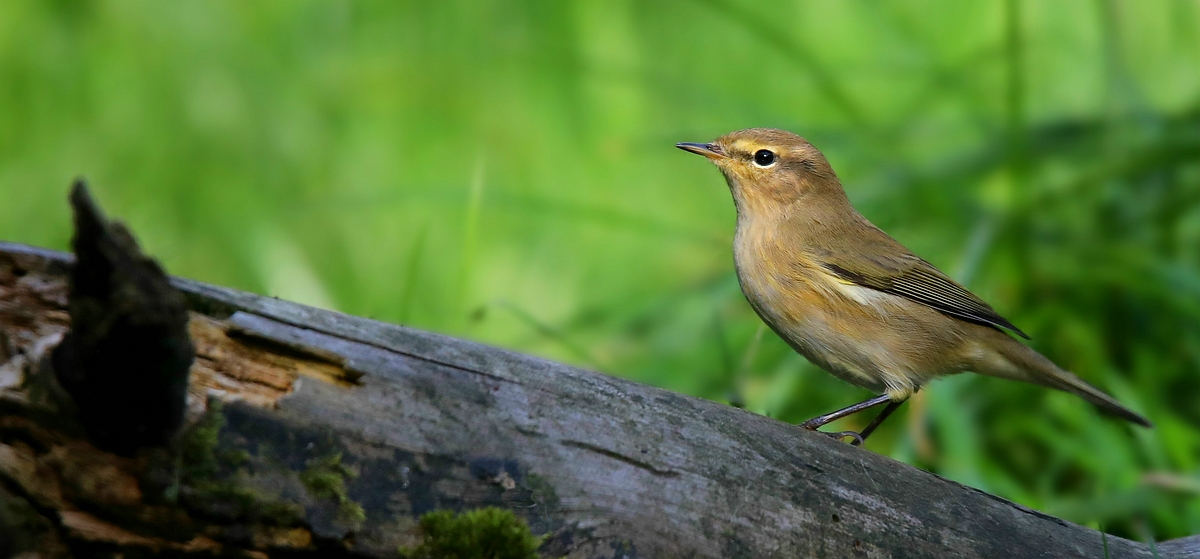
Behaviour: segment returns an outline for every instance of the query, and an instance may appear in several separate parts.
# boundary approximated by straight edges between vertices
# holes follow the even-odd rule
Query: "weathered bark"
[[[1161,557],[1177,559],[1200,559],[1200,535],[1197,535],[1168,541],[1158,545],[1157,550]]]
[[[0,543],[0,553],[29,549],[48,556],[121,551],[172,554],[329,554],[394,557],[398,547],[415,543],[417,516],[432,510],[500,506],[514,511],[545,539],[543,557],[1013,557],[1100,558],[1106,556],[1101,533],[1054,518],[855,447],[735,408],[495,348],[182,279],[172,280],[192,307],[189,330],[197,352],[189,387],[189,424],[173,449],[145,449],[128,458],[97,449],[52,394],[49,354],[67,329],[69,255],[0,243]],[[1108,536],[1108,553],[1115,558],[1152,557],[1147,545]],[[1197,557],[1195,538],[1159,544],[1160,557]]]

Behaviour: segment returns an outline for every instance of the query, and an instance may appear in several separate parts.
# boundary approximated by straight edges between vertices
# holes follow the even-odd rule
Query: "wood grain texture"
[[[1196,535],[1168,541],[1162,543],[1157,546],[1157,550],[1162,557],[1168,557],[1176,559],[1200,559],[1200,535]]]
[[[514,511],[546,538],[543,557],[599,558],[648,557],[1017,557],[1104,558],[1101,534],[846,444],[731,407],[483,345],[182,279],[173,279],[193,308],[192,332],[206,332],[195,367],[209,367],[210,374],[192,374],[191,421],[218,427],[205,457],[186,459],[177,501],[156,501],[153,457],[125,467],[143,477],[141,494],[121,501],[127,509],[178,515],[174,535],[156,523],[78,505],[78,490],[56,501],[38,498],[38,481],[21,464],[49,462],[40,449],[13,439],[13,430],[0,429],[0,485],[36,503],[44,515],[59,507],[75,508],[168,550],[240,549],[255,553],[347,551],[360,556],[393,557],[398,546],[411,544],[418,515],[439,508],[461,510],[494,504]],[[0,336],[25,349],[62,327],[63,301],[55,294],[35,303],[29,287],[62,281],[70,266],[67,254],[0,243]],[[0,376],[0,422],[30,424],[22,432],[55,431],[47,413]],[[224,358],[278,364],[289,374],[241,397],[237,383],[220,380],[231,365],[212,365]],[[1109,536],[1110,557],[1152,557],[1146,545]],[[1179,540],[1158,545],[1159,557],[1194,557],[1195,544]],[[80,444],[69,431],[45,436],[59,445]],[[70,469],[58,466],[55,484],[70,485]],[[4,461],[5,447],[28,459]],[[77,537],[58,520],[61,537]],[[334,478],[332,489],[309,481]],[[239,499],[221,497],[234,488]]]

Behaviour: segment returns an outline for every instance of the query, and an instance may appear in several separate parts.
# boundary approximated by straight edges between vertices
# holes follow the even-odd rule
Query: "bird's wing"
[[[872,241],[855,246],[852,250],[838,250],[815,255],[823,267],[841,280],[908,299],[960,319],[1006,329],[1028,339],[1027,335],[993,309],[981,299],[951,279],[931,264],[913,254],[881,230],[867,224],[867,236]]]

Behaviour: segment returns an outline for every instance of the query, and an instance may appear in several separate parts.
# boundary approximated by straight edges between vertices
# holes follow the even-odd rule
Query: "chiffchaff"
[[[706,157],[721,170],[731,190],[737,212],[734,252],[736,273],[747,300],[763,321],[793,348],[815,364],[846,381],[882,393],[878,397],[805,422],[803,427],[814,430],[832,421],[879,404],[889,404],[861,433],[834,433],[861,441],[892,411],[934,377],[968,371],[1038,384],[1076,394],[1108,413],[1147,427],[1149,421],[1004,332],[1027,336],[980,299],[872,224],[852,207],[836,175],[822,153],[805,139],[786,131],[760,128],[735,131],[710,143],[679,143],[677,147]]]

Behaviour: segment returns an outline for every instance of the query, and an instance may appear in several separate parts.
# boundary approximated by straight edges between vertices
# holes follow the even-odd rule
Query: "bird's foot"
[[[850,431],[831,432],[817,431],[818,432],[834,438],[835,440],[842,441],[843,439],[850,438],[850,444],[853,446],[862,446],[864,439],[858,432]]]

